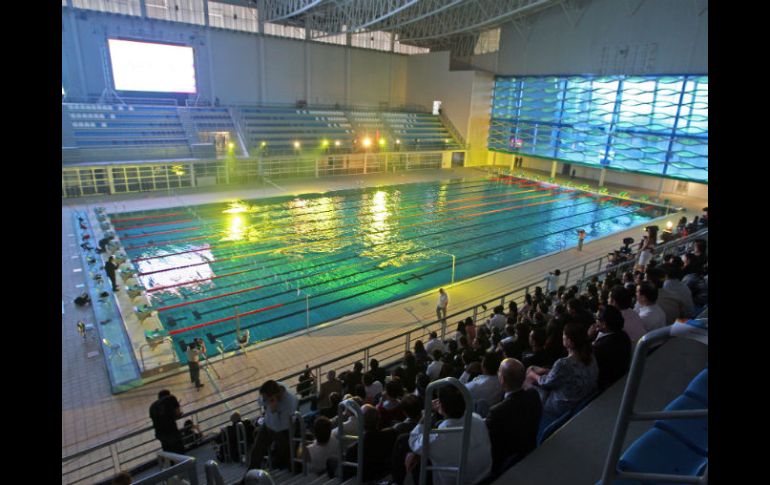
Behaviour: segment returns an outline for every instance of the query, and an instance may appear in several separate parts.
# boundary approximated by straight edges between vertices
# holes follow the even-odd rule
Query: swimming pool
[[[265,340],[449,284],[455,255],[455,277],[457,281],[577,245],[576,230],[586,229],[587,241],[643,223],[662,214],[659,208],[523,179],[507,177],[410,184],[125,213],[110,214],[112,222],[165,329],[172,335],[180,361],[185,362],[184,345],[196,337],[206,340],[210,357],[219,353],[215,342],[228,351],[237,347],[236,334],[249,330],[251,341]]]

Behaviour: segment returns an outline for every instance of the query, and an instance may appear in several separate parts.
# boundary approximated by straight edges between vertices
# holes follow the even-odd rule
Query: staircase
[[[199,143],[198,135],[198,131],[189,109],[185,107],[178,107],[177,111],[179,118],[188,140],[189,145],[192,147],[193,144]]]

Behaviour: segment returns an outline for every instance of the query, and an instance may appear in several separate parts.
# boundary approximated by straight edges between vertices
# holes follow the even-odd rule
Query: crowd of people
[[[357,446],[354,442],[340,457],[338,426],[342,423],[343,435],[356,435],[359,416],[347,410],[338,416],[339,403],[350,398],[360,406],[364,433],[363,476],[365,481],[386,479],[400,485],[410,473],[417,482],[421,455],[425,450],[422,428],[462,428],[466,405],[461,391],[451,386],[443,386],[432,397],[432,412],[423,416],[426,388],[431,381],[454,376],[469,391],[473,411],[464,483],[473,484],[499,475],[534,449],[543,425],[569,413],[622,378],[629,369],[633,348],[644,334],[683,319],[694,318],[707,303],[707,241],[695,239],[682,255],[667,255],[660,260],[644,254],[657,243],[657,232],[651,225],[637,256],[637,267],[618,278],[610,273],[602,280],[595,276],[581,288],[560,285],[560,270],[547,274],[545,289],[537,286],[520,307],[514,302],[495,307],[487,318],[477,321],[469,317],[457,323],[453,333],[442,339],[433,331],[425,342],[418,340],[389,373],[373,358],[366,369],[361,361],[339,375],[331,369],[315,394],[315,377],[307,367],[297,387],[298,397],[284,384],[269,380],[259,389],[265,410],[257,425],[248,424],[249,445],[248,468],[262,468],[269,449],[273,468],[289,468],[291,416],[298,408],[299,398],[312,398],[312,413],[306,417],[313,443],[295,450],[313,473],[337,474],[339,461],[357,462]],[[177,399],[164,390],[149,411],[164,451],[185,450],[181,432],[174,431],[181,412]],[[431,433],[428,460],[435,466],[458,466],[462,433]],[[454,484],[454,475],[443,470],[429,475],[434,485]],[[437,315],[446,319],[443,291]],[[355,469],[345,466],[342,477],[355,475]],[[231,456],[239,457],[234,443],[229,443]],[[233,413],[232,427],[241,421],[240,415]]]

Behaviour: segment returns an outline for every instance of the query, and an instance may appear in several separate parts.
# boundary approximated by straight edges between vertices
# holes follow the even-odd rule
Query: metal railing
[[[138,430],[62,458],[63,477],[72,475],[73,479],[64,483],[80,483],[101,476],[107,476],[128,466],[137,466],[150,461],[159,448],[150,425]],[[329,370],[341,371],[349,368],[357,361],[367,362],[372,358],[376,358],[384,367],[403,357],[405,351],[410,350],[415,340],[426,339],[433,330],[444,338],[447,333],[447,324],[436,319],[417,327],[310,367],[315,377],[315,395],[320,394],[321,376]],[[255,387],[199,408],[184,414],[183,418],[190,417],[203,431],[218,430],[223,425],[229,423],[229,415],[236,406],[244,417],[253,414],[260,416],[259,388]],[[495,296],[448,315],[445,321],[462,319],[471,316],[476,323],[487,309],[513,300],[520,304],[524,301],[524,295],[537,285],[545,287],[546,279],[542,278],[503,294]],[[582,287],[595,275],[602,275],[614,272],[618,275],[634,265],[635,261],[607,267],[608,258],[605,256],[563,271],[560,283],[566,286],[571,283]],[[657,246],[653,252],[657,255],[672,252],[698,238],[707,239],[708,229],[706,228],[689,236]],[[290,388],[295,388],[305,370],[303,369],[278,379]]]
[[[663,419],[677,419],[708,418],[708,409],[653,412],[636,412],[634,406],[639,389],[644,368],[650,349],[676,337],[695,341],[708,346],[708,327],[707,320],[694,320],[686,323],[678,323],[649,332],[641,338],[635,350],[633,359],[626,383],[624,392],[600,483],[606,485],[613,483],[615,479],[622,479],[645,481],[704,484],[708,484],[708,464],[702,477],[696,476],[627,472],[617,470],[618,459],[631,421],[645,421]]]
[[[199,485],[196,465],[197,459],[193,457],[167,452],[158,452],[158,459],[162,468],[167,466],[168,467],[148,477],[134,481],[133,485],[153,485],[162,483],[166,483],[169,478],[183,476],[187,479],[190,485]]]
[[[474,410],[473,400],[467,387],[454,377],[448,377],[430,383],[425,391],[422,437],[422,444],[419,485],[426,485],[428,470],[456,473],[456,485],[463,485],[464,481],[464,473],[467,463],[471,434],[472,418]],[[430,418],[432,414],[432,400],[433,392],[440,388],[449,385],[455,387],[462,394],[465,405],[465,410],[462,427],[450,427],[431,429]],[[462,433],[460,453],[458,466],[449,466],[427,465],[430,457],[431,434],[458,433]]]
[[[355,400],[350,399],[340,402],[338,408],[338,433],[337,438],[340,448],[340,452],[337,469],[339,483],[344,483],[344,466],[356,467],[356,484],[360,485],[363,483],[364,443],[363,436],[365,431],[364,430],[363,418],[361,408]],[[344,432],[344,426],[343,417],[346,410],[355,416],[356,420],[357,435],[346,435]],[[357,458],[356,462],[351,462],[345,461],[345,456],[347,447],[346,444],[356,440],[358,444],[357,451]]]

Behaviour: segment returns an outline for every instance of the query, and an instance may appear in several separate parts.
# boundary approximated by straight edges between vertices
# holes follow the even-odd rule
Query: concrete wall
[[[561,7],[551,8],[529,18],[523,29],[523,36],[511,23],[501,29],[501,42],[496,72],[502,75],[575,74],[627,74],[708,73],[708,11],[699,12],[697,7],[705,2],[661,0],[591,0],[586,7],[573,26]],[[488,66],[488,59],[478,59]]]
[[[434,100],[442,100],[442,109],[463,136],[468,139],[471,111],[471,101],[474,82],[476,75],[473,71],[449,71],[449,51],[408,56],[406,82],[407,104],[417,104],[431,107]]]
[[[222,103],[291,103],[301,99],[313,104],[351,103],[378,106],[383,102],[398,107],[406,102],[406,86],[407,56],[375,51],[243,33],[170,22],[94,12],[63,9],[62,26],[62,78],[65,89],[70,97],[99,96],[105,87],[102,63],[102,50],[108,37],[119,37],[186,44],[194,47],[198,89],[201,97],[212,100],[218,97]]]
[[[494,86],[494,75],[488,72],[476,71],[474,77],[471,95],[469,129],[467,140],[470,146],[466,158],[465,165],[486,165],[488,157],[487,141],[489,134],[493,90]]]

